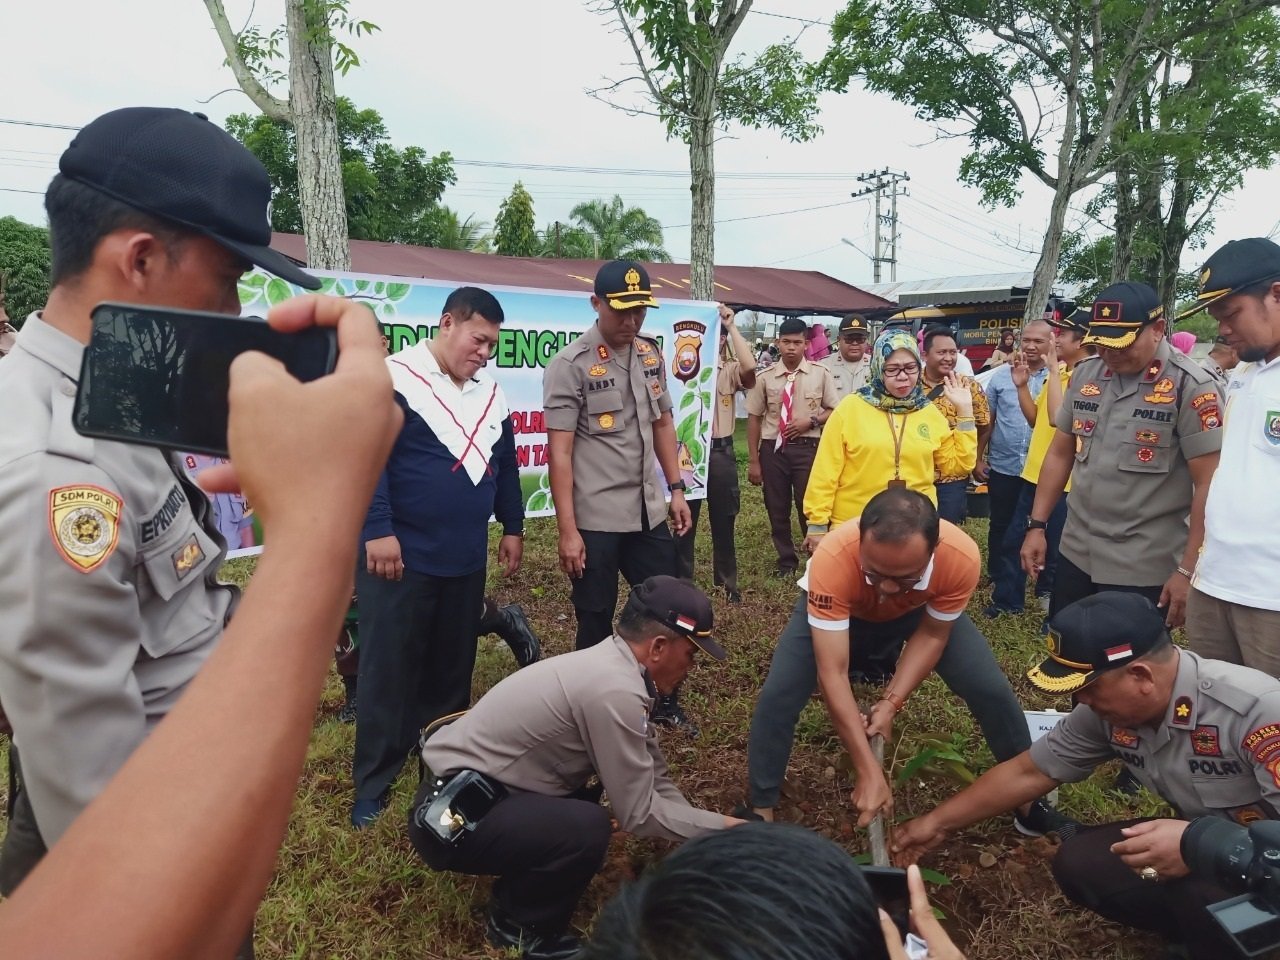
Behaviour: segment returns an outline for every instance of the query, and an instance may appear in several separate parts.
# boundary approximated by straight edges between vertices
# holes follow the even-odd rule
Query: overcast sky
[[[533,195],[539,227],[567,215],[582,200],[620,194],[664,223],[667,248],[677,260],[687,260],[689,244],[688,156],[683,143],[668,141],[658,119],[627,115],[588,96],[585,89],[630,75],[627,45],[610,22],[577,0],[351,1],[352,12],[381,26],[381,32],[353,42],[365,62],[338,83],[338,92],[382,114],[394,143],[453,153],[459,178],[443,199],[456,210],[490,221],[517,178]],[[956,182],[964,142],[941,139],[906,106],[859,91],[823,98],[820,122],[825,131],[812,143],[790,144],[771,131],[732,130],[717,146],[716,262],[818,270],[856,284],[872,281],[873,214],[870,199],[850,200],[859,174],[887,167],[910,174],[910,196],[900,201],[899,281],[1033,269],[1050,201],[1050,190],[1030,181],[1018,206],[988,211],[979,205],[977,192]],[[114,107],[147,104],[199,109],[221,123],[229,113],[255,110],[237,89],[205,100],[235,85],[200,0],[66,0],[5,5],[5,55],[0,60],[0,119],[77,126]],[[72,132],[0,122],[0,214],[42,223],[41,195]],[[1279,225],[1280,173],[1250,173],[1243,190],[1221,204],[1209,250],[1231,238],[1269,234]],[[759,0],[732,49],[748,53],[803,28],[796,18],[827,20],[840,6],[835,0]],[[282,0],[259,0],[254,20],[268,27],[283,20]],[[826,49],[827,27],[805,28],[801,46],[813,58]],[[248,0],[225,0],[237,29],[254,7]],[[597,168],[601,173],[484,166],[493,163]],[[633,176],[619,170],[669,171],[670,176]],[[1188,252],[1184,266],[1194,267],[1206,253]],[[771,174],[769,180],[734,174]]]

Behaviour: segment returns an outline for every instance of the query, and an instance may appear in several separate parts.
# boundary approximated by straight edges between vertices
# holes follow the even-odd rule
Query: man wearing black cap
[[[590,648],[546,659],[502,680],[459,719],[430,735],[421,750],[427,773],[410,809],[409,833],[413,844],[432,869],[496,876],[486,931],[495,946],[517,948],[527,958],[574,957],[579,941],[566,933],[576,902],[602,864],[612,832],[610,813],[622,832],[677,841],[738,823],[736,819],[690,806],[671,780],[650,719],[659,697],[672,694],[688,674],[699,651],[721,662],[727,654],[712,636],[712,603],[694,585],[670,576],[656,576],[636,585],[623,608],[614,634]],[[594,775],[607,795],[611,810],[599,806],[600,790],[586,786]],[[462,794],[459,783],[477,783]]]
[[[549,446],[549,480],[556,511],[560,568],[570,577],[577,624],[576,648],[585,649],[609,636],[617,601],[619,572],[633,585],[655,575],[674,575],[677,571],[672,529],[678,537],[689,529],[691,517],[679,468],[671,399],[666,387],[665,365],[657,341],[639,334],[648,308],[658,308],[646,270],[638,263],[618,259],[604,264],[597,273],[591,303],[598,321],[551,359],[543,376],[544,414]],[[674,697],[662,709],[663,722],[687,723]],[[654,470],[655,456],[662,470]]]
[[[1098,294],[1085,343],[1097,346],[1100,355],[1078,363],[1056,422],[1057,431],[1044,458],[1020,558],[1027,575],[1037,575],[1046,563],[1045,527],[1069,477],[1072,487],[1050,607],[1051,615],[1078,599],[1106,589],[1140,592],[1164,609],[1170,627],[1182,625],[1186,598],[1204,533],[1204,504],[1221,445],[1222,398],[1216,380],[1205,368],[1168,345],[1162,307],[1154,290],[1145,284],[1127,281],[1111,285]]]
[[[0,378],[0,404],[12,417],[0,440],[0,584],[7,623],[0,637],[0,691],[21,753],[20,784],[0,861],[0,893],[9,894],[176,702],[219,638],[239,592],[215,582],[227,546],[211,520],[208,501],[172,457],[152,448],[84,438],[73,430],[71,417],[83,349],[89,338],[91,309],[102,300],[240,314],[237,281],[254,263],[299,286],[316,289],[320,283],[270,247],[270,184],[265,169],[241,144],[202,117],[176,109],[130,108],[106,113],[81,130],[64,153],[46,195],[52,258],[52,289],[45,310],[29,317]]]
[[[734,540],[735,520],[740,508],[739,474],[734,447],[736,420],[734,399],[738,391],[752,389],[757,378],[749,346],[735,324],[735,311],[728,304],[720,303],[719,363],[716,375],[716,398],[713,419],[706,494],[713,549],[713,583],[723,588],[729,603],[741,603],[741,594],[738,588],[736,548]],[[695,498],[690,502],[691,522],[688,531],[676,539],[678,574],[685,579],[693,579],[695,541],[701,501]]]
[[[1064,838],[1052,868],[1064,893],[1072,900],[1119,923],[1154,931],[1183,946],[1194,960],[1217,960],[1235,953],[1204,906],[1232,895],[1205,878],[1191,876],[1180,845],[1190,819],[1209,815],[1244,825],[1259,819],[1280,819],[1280,680],[1251,669],[1203,658],[1172,645],[1163,615],[1147,598],[1131,593],[1101,592],[1062,609],[1050,622],[1049,656],[1027,676],[1042,691],[1075,697],[1076,709],[1027,751],[991,769],[970,786],[925,815],[898,828],[893,848],[900,861],[912,862],[959,830],[1063,783],[1085,780],[1098,765],[1119,758],[1132,775],[1174,808],[1176,818],[1140,819],[1086,828]]]
[[[870,376],[870,361],[867,351],[869,325],[865,317],[858,314],[849,314],[842,319],[838,327],[836,351],[818,362],[830,372],[835,388],[837,402],[868,383]]]
[[[1276,374],[1280,352],[1280,246],[1265,237],[1228,242],[1210,257],[1201,272],[1197,305],[1184,316],[1206,309],[1218,323],[1220,339],[1238,354],[1243,366],[1231,379],[1222,441],[1221,468],[1215,474],[1206,503],[1204,548],[1196,565],[1187,604],[1187,629],[1193,649],[1202,655],[1251,666],[1272,675],[1280,675],[1280,603],[1274,585],[1276,571],[1280,570],[1280,548],[1275,533],[1280,516],[1273,493],[1280,478],[1280,380]]]

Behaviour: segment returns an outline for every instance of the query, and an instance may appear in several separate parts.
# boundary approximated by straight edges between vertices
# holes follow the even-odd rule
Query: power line
[[[5,124],[30,127],[78,131],[82,127],[70,125],[51,123],[21,120],[0,118],[0,124]]]
[[[826,247],[803,254],[774,261],[759,265],[765,267],[792,262],[821,254],[837,248],[842,245],[838,243]]]
[[[41,191],[6,187],[0,187],[0,192],[6,192],[28,194],[41,196],[45,196],[45,191]]]
[[[817,19],[810,19],[787,15],[770,12],[757,9],[753,11],[756,15],[798,22],[808,25],[820,25],[829,27],[833,26],[831,22]]]
[[[856,200],[847,200],[824,205],[780,211],[763,214],[717,220],[712,222],[717,225],[727,223],[746,221],[834,208],[851,204],[857,202]],[[679,229],[691,227],[690,223],[676,225],[664,226],[664,229]]]

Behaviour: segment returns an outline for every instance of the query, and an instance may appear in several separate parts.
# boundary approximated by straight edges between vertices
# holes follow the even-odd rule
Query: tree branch
[[[287,102],[271,94],[255,77],[240,54],[237,43],[237,36],[230,27],[222,0],[203,0],[226,54],[226,61],[241,89],[266,116],[274,120],[291,122],[291,115]]]
[[[620,24],[621,28],[631,47],[641,76],[651,96],[658,107],[674,113],[679,112],[679,108],[664,92],[660,91],[653,78],[652,70],[647,64],[642,50],[636,39],[634,31],[626,16],[621,0],[613,0],[612,5]],[[206,0],[206,2],[217,2],[217,0]]]

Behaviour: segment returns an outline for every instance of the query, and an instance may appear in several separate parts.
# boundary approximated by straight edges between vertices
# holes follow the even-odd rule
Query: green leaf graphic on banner
[[[699,395],[693,391],[686,390],[681,399],[679,406],[679,410],[683,411],[696,403]]]
[[[389,300],[394,301],[404,300],[410,293],[412,288],[410,284],[398,283],[388,283],[386,287],[386,294]]]
[[[701,372],[698,379],[699,384],[704,385],[709,383],[714,373],[714,367],[706,367]]]
[[[361,293],[367,290],[370,285],[370,281],[363,279],[355,280],[354,292],[357,294]]]
[[[374,284],[373,292],[375,296],[382,296],[386,288],[386,282],[380,281]]]
[[[266,299],[268,304],[273,306],[290,298],[293,294],[291,287],[287,282],[278,278],[272,278],[267,282],[266,289]]]

